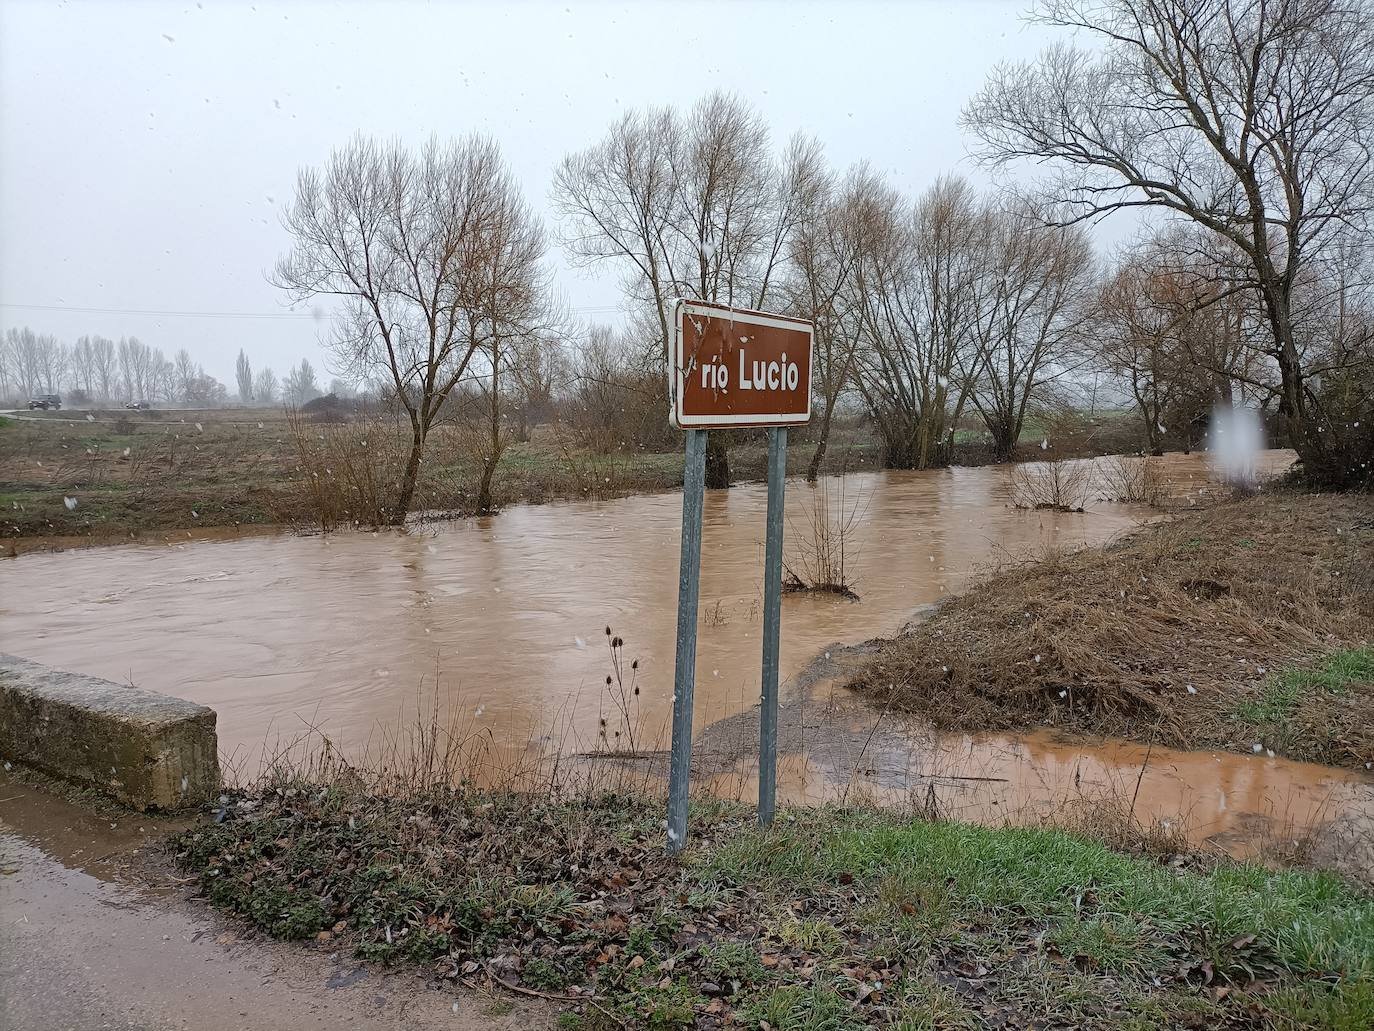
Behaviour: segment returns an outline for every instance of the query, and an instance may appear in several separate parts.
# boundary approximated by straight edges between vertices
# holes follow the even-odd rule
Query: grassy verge
[[[695,806],[692,844],[679,860],[663,856],[658,805],[611,794],[567,803],[512,794],[455,792],[380,799],[348,785],[295,782],[236,798],[221,810],[221,822],[185,832],[173,841],[180,865],[199,876],[203,896],[279,937],[308,940],[379,962],[424,964],[439,978],[492,982],[559,1001],[565,1027],[845,1029],[877,1025],[916,1029],[996,1026],[1366,1028],[1374,1021],[1374,901],[1330,876],[1235,865],[1208,867],[1117,852],[1097,841],[1049,830],[991,829],[852,810],[791,810],[770,831],[758,831],[740,806],[711,802]]]
[[[1150,526],[1106,547],[1051,555],[996,570],[928,620],[884,645],[854,685],[879,702],[922,715],[944,729],[971,730],[1048,726],[1166,743],[1183,748],[1220,747],[1244,751],[1270,750],[1301,759],[1361,769],[1374,760],[1374,496],[1307,495],[1279,489]]]

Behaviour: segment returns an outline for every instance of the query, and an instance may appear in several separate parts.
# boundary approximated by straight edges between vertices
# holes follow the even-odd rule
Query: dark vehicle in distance
[[[31,397],[28,401],[28,410],[61,410],[61,399],[59,395],[55,394],[41,394]]]
[[[151,403],[145,400],[136,400],[125,403],[124,408],[128,410],[147,410],[151,408]]]

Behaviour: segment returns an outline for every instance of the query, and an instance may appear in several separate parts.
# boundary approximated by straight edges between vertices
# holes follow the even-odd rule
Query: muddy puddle
[[[596,750],[603,718],[610,741],[650,753],[665,746],[670,712],[681,495],[666,494],[607,501],[512,507],[495,518],[426,525],[404,533],[282,534],[127,545],[94,551],[26,555],[0,565],[0,649],[48,664],[193,699],[218,710],[221,747],[230,768],[251,776],[265,751],[318,730],[347,752],[385,749],[390,728],[436,700],[445,720],[489,742],[494,764],[516,765],[545,754]],[[786,754],[782,787],[792,800],[838,797],[861,770],[879,794],[899,791],[886,771],[901,770],[901,792],[970,747],[966,742],[882,734],[884,752],[854,758],[853,744],[872,736],[873,709],[823,703],[795,676],[827,649],[893,633],[992,563],[1039,549],[1101,542],[1152,516],[1130,506],[1096,503],[1085,514],[1013,510],[1007,466],[920,472],[865,473],[813,487],[788,483],[788,560],[799,559],[819,500],[838,518],[854,515],[846,556],[860,600],[803,595],[784,597],[781,665],[785,700],[811,699],[811,714],[834,725]],[[706,496],[695,724],[705,747],[715,727],[746,719],[758,700],[764,486],[757,483]],[[1239,833],[1255,813],[1290,811],[1296,824],[1327,818],[1347,808],[1351,791],[1368,811],[1368,786],[1356,777],[1277,761],[1222,755],[1196,758],[1198,769],[1175,774],[1153,765],[1142,783],[1154,809],[1185,812],[1227,796],[1209,815],[1209,836]],[[949,795],[949,804],[974,818],[1037,805],[1069,778],[1112,779],[1140,766],[1127,745],[1089,748],[1028,738],[992,745],[971,761],[997,770]],[[1166,458],[1174,493],[1183,498],[1215,489],[1203,456]],[[621,662],[630,719],[620,713],[605,627],[625,639]],[[729,778],[725,753],[708,748],[708,779]],[[1291,452],[1270,452],[1263,465],[1273,470],[1291,462]],[[740,759],[733,777],[748,778]]]
[[[298,1031],[303,1028],[357,1028],[375,1031],[404,1027],[456,1031],[497,1028],[537,1029],[553,1025],[551,1012],[522,1003],[509,1013],[493,1011],[477,996],[427,986],[420,979],[359,964],[345,949],[332,952],[260,940],[238,922],[225,920],[186,900],[192,879],[177,876],[156,838],[182,825],[140,815],[75,804],[0,771],[0,1028],[22,1031],[194,1028],[204,1031]]]

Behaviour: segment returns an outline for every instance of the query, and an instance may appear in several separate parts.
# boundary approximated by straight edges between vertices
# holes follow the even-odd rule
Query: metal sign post
[[[769,428],[768,492],[764,576],[762,682],[760,724],[759,821],[762,826],[771,823],[775,811],[780,621],[783,523],[785,494],[787,427]]]
[[[764,583],[763,665],[760,724],[759,822],[770,824],[775,810],[782,554],[787,428],[810,420],[812,324],[803,320],[700,302],[678,301],[674,315],[674,334],[669,349],[670,420],[686,432],[686,448],[667,829],[668,851],[675,854],[686,845],[690,774],[706,440],[708,428],[768,426],[769,451]]]
[[[690,429],[686,432],[682,535],[680,565],[667,835],[669,852],[677,852],[686,841],[688,796],[690,775],[697,616],[698,610],[702,515],[704,494],[707,431]]]

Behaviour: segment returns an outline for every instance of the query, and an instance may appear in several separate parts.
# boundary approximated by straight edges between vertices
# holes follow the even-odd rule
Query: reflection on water
[[[778,796],[793,803],[864,800],[887,804],[909,804],[957,819],[995,824],[1037,822],[1070,814],[1077,805],[1102,802],[1148,826],[1159,824],[1237,855],[1289,849],[1297,838],[1307,838],[1329,864],[1367,877],[1374,872],[1374,779],[1333,768],[1258,755],[1182,751],[1115,740],[1089,742],[1043,730],[1027,734],[939,734],[910,720],[876,712],[835,687],[844,676],[822,680],[791,703],[802,712],[785,714]],[[757,764],[738,761],[712,775],[713,790],[747,799],[757,795]]]
[[[344,748],[360,746],[430,690],[497,741],[521,750],[531,741],[572,751],[595,743],[610,666],[604,627],[626,638],[626,659],[639,658],[641,747],[663,747],[670,718],[681,495],[667,494],[609,501],[513,507],[500,515],[398,532],[322,536],[264,535],[217,542],[122,546],[98,551],[23,556],[4,565],[0,609],[0,647],[40,662],[189,698],[215,707],[225,754],[252,755],[267,738],[317,726]],[[1039,548],[1101,541],[1138,523],[1143,512],[1103,503],[1083,515],[1010,509],[1008,467],[924,471],[850,475],[844,492],[865,507],[848,553],[861,602],[789,594],[783,604],[782,675],[790,678],[826,646],[894,633],[919,610],[962,588],[976,570],[997,559]],[[753,708],[758,698],[764,486],[757,484],[706,495],[695,725],[700,729]],[[1017,806],[1038,793],[1036,778],[1061,779],[1063,760],[1023,741],[999,805]],[[1184,494],[1209,482],[1200,458],[1169,457],[1170,472]],[[799,481],[788,483],[789,536],[805,532],[811,488]],[[1270,764],[1262,776],[1277,785],[1290,779],[1284,764]],[[1268,453],[1268,465],[1287,464],[1291,453]],[[884,761],[912,769],[909,755]]]

